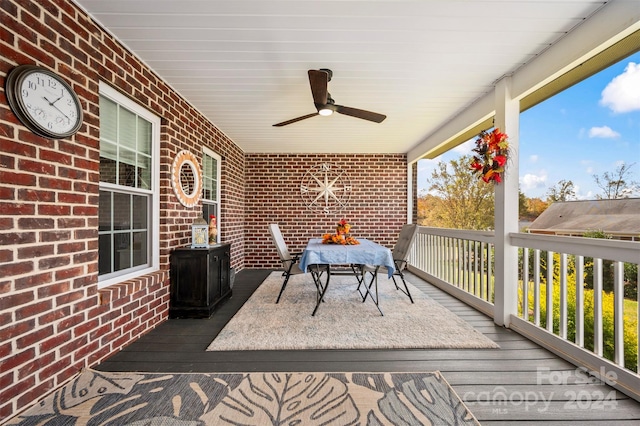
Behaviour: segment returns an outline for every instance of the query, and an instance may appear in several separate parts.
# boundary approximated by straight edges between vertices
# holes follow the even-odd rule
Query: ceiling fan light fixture
[[[323,116],[329,116],[333,114],[333,110],[328,108],[323,108],[319,110],[318,113]]]

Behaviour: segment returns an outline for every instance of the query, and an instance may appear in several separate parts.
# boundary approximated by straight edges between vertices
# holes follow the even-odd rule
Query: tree
[[[549,204],[539,198],[527,198],[527,211],[529,218],[533,220],[539,216],[543,212],[548,208]]]
[[[472,155],[468,155],[448,161],[450,163],[440,162],[432,173],[429,191],[436,195],[435,204],[431,213],[432,226],[436,226],[448,228],[480,230],[493,229],[494,223],[494,189],[492,184],[488,184],[479,179],[470,166],[473,159]]]
[[[563,202],[577,199],[576,198],[573,181],[569,180],[561,180],[548,190],[547,195],[547,202],[550,204],[554,202]]]
[[[602,189],[604,195],[596,195],[596,199],[613,199],[630,198],[637,192],[640,186],[637,181],[631,180],[632,174],[631,169],[636,163],[628,164],[623,163],[616,168],[614,173],[604,172],[601,176],[593,175],[593,177],[597,186]]]

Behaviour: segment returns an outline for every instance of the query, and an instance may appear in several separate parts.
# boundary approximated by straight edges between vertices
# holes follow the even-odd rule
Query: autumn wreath
[[[496,128],[490,132],[481,132],[475,142],[476,146],[472,151],[476,153],[471,164],[471,169],[478,173],[484,182],[489,182],[500,183],[505,169],[508,158],[508,150],[509,146],[507,134],[502,133]]]

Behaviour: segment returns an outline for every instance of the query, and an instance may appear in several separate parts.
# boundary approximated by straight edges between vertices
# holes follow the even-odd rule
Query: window
[[[203,216],[208,222],[211,215],[217,216],[218,236],[219,234],[220,192],[220,171],[221,157],[207,148],[203,148],[202,172],[203,180],[203,187],[202,202]]]
[[[102,287],[156,270],[159,263],[158,239],[159,221],[157,215],[159,208],[159,118],[106,85],[101,84],[99,104],[100,114],[100,161],[99,204],[99,286]]]

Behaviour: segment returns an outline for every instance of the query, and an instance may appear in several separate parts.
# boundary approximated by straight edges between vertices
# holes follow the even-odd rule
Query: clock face
[[[320,210],[328,214],[343,209],[347,204],[352,188],[346,172],[335,165],[330,163],[323,163],[315,167],[305,174],[302,180],[300,188],[302,198],[308,208]]]
[[[76,95],[71,88],[61,77],[46,69],[29,65],[24,65],[13,69],[7,79],[6,87],[8,100],[16,116],[35,133],[45,137],[62,138],[70,136],[78,130],[82,123],[82,108]]]

